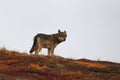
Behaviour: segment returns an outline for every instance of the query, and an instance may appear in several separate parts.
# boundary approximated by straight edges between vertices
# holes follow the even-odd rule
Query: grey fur
[[[66,31],[62,32],[59,30],[58,29],[58,33],[49,35],[40,33],[41,34],[37,34],[34,38],[33,46],[32,47],[30,51],[30,53],[34,52],[35,50],[35,54],[38,55],[42,48],[47,48],[48,50],[48,55],[54,55],[54,50],[57,45],[62,42],[66,40],[67,35]]]

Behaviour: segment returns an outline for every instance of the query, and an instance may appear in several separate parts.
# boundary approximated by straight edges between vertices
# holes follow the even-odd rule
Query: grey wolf
[[[30,53],[34,52],[35,50],[35,55],[38,55],[42,48],[47,48],[48,50],[48,55],[51,56],[49,55],[53,56],[54,54],[54,50],[59,43],[60,45],[60,43],[65,41],[67,36],[67,35],[66,31],[62,32],[63,31],[58,30],[58,33],[52,34],[50,35],[41,33],[37,34],[34,38],[33,45],[30,51]]]

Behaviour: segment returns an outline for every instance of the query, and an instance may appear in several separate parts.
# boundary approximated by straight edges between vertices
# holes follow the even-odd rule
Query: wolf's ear
[[[66,34],[67,33],[65,29],[64,33]]]
[[[60,33],[61,32],[59,28],[58,33]]]

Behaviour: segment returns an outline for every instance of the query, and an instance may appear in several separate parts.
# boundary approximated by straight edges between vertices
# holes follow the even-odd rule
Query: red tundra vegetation
[[[120,80],[120,63],[116,63],[104,61],[95,61],[84,59],[80,59],[76,60],[67,58],[65,58],[58,56],[50,57],[52,56],[47,56],[39,55],[41,56],[30,55],[26,53],[21,53],[16,51],[12,51],[4,49],[0,49],[0,80]]]

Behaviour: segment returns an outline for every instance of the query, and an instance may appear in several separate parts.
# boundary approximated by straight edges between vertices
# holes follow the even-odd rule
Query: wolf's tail
[[[33,45],[30,51],[28,52],[32,53],[35,49],[36,44],[37,46],[37,37],[35,35]]]

